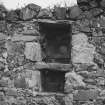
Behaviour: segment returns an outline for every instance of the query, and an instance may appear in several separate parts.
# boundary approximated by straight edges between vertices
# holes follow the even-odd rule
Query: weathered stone
[[[80,31],[80,26],[78,24],[77,25],[75,21],[73,24],[72,22],[72,33],[75,34],[79,33],[80,32],[79,29]]]
[[[27,85],[24,77],[20,77],[14,80],[14,86],[17,88],[21,88],[26,89],[27,87]]]
[[[78,71],[77,73],[83,77],[86,78],[88,78],[88,73],[89,75],[88,71]]]
[[[69,14],[71,19],[77,19],[80,14],[82,13],[81,9],[77,6],[74,6],[70,8],[70,14]]]
[[[15,35],[12,37],[12,41],[22,41],[26,42],[35,41],[39,41],[40,37],[39,36],[35,36],[25,35]]]
[[[91,0],[89,2],[90,7],[93,8],[98,7],[98,3],[94,0],[91,1]]]
[[[86,11],[82,12],[79,16],[78,19],[84,19],[82,18],[86,19],[90,19],[90,21],[93,17],[92,13],[88,11]]]
[[[102,8],[103,7],[104,9],[105,5],[105,0],[101,0],[100,4]]]
[[[0,69],[1,71],[5,69],[5,64],[2,62],[0,62]]]
[[[27,103],[26,104],[27,100],[22,97],[18,97],[17,100],[18,105],[26,105]]]
[[[97,81],[97,85],[101,86],[105,86],[105,79],[103,77],[99,77],[95,80]]]
[[[24,20],[28,20],[33,18],[36,17],[40,9],[40,6],[39,6],[35,4],[30,4],[28,5],[24,8],[21,9],[20,18]]]
[[[0,80],[0,87],[7,87],[8,86],[8,82],[5,80]]]
[[[64,97],[65,103],[65,105],[73,105],[73,96],[74,95],[70,94]]]
[[[22,42],[16,42],[16,43],[9,40],[8,40],[6,44],[7,52],[8,54],[13,55],[19,55],[17,54],[22,55],[24,54],[24,43]]]
[[[30,35],[31,38],[31,35],[35,36],[39,36],[40,35],[38,31],[35,29],[28,29],[28,26],[26,29],[26,26],[22,32],[18,32],[17,34]]]
[[[0,21],[0,32],[6,32],[7,30],[7,23],[4,21]]]
[[[82,3],[86,2],[87,4],[88,0],[77,0],[78,3]]]
[[[8,37],[8,36],[2,33],[0,33],[0,41],[6,40]]]
[[[65,91],[68,92],[70,92],[67,90],[72,90],[72,88],[81,87],[85,87],[86,84],[83,82],[83,77],[82,77],[74,72],[70,72],[65,75],[66,80],[65,85]]]
[[[84,79],[84,82],[88,84],[96,85],[96,81],[93,79],[91,79],[87,78],[89,79]]]
[[[77,34],[72,36],[72,47],[73,45],[72,50],[72,56],[71,54],[72,58],[72,62],[75,63],[84,63],[94,65],[93,58],[94,58],[95,48],[92,44],[89,44],[88,39],[88,38],[85,34],[81,33]]]
[[[38,15],[37,18],[44,19],[51,19],[53,16],[51,12],[52,11],[50,11],[46,9],[41,9],[41,10]]]
[[[6,16],[7,10],[4,6],[5,5],[0,4],[0,20],[4,20]]]
[[[77,25],[79,29],[79,32],[87,32],[85,33],[90,32],[91,32],[90,25],[90,21],[87,19],[82,18],[84,19],[80,20],[79,20],[74,23],[78,24],[74,27],[76,28]]]
[[[32,67],[35,69],[42,70],[47,69],[51,70],[64,71],[65,72],[72,71],[72,64],[68,64],[54,63],[48,63],[42,62],[38,62]]]
[[[73,99],[75,100],[82,101],[86,101],[93,100],[97,99],[97,98],[99,94],[100,93],[96,90],[80,90],[77,92],[78,93],[74,95]]]
[[[103,90],[100,92],[100,96],[105,96],[105,90]]]
[[[24,65],[25,63],[25,56],[23,55],[17,55],[11,56],[13,55],[8,55],[7,59],[8,67],[12,67],[12,68]]]
[[[102,68],[104,65],[104,57],[102,57],[102,55],[98,53],[97,52],[94,56],[94,62],[99,66],[97,67]]]
[[[34,91],[41,91],[41,76],[40,71],[38,71],[26,70],[25,79],[28,86],[28,88],[32,89]]]
[[[90,11],[94,17],[97,16],[98,16],[104,11],[102,9],[98,8],[94,8],[90,10]]]
[[[101,16],[98,20],[97,22],[99,23],[100,27],[105,27],[105,16],[101,15]]]
[[[6,20],[11,21],[15,21],[19,20],[19,18],[16,12],[12,10],[11,11],[7,13],[6,18]]]
[[[2,92],[0,92],[0,101],[4,101],[5,99],[4,93]]]
[[[17,97],[18,95],[17,90],[15,88],[11,88],[6,91],[6,95],[11,96]]]
[[[0,105],[7,105],[9,104],[4,101],[0,101]]]
[[[25,48],[25,52],[24,53],[27,59],[34,61],[41,61],[42,60],[41,53],[41,48],[39,43],[33,42],[28,42],[27,44],[26,42]]]
[[[87,32],[85,33],[91,32],[91,29],[89,27],[85,27],[84,26],[80,27],[80,29],[81,32]]]
[[[56,7],[55,5],[54,10],[54,15],[56,19],[63,20],[66,18],[66,8],[64,7]]]
[[[6,102],[10,105],[18,105],[16,98],[17,97],[13,98],[15,97],[10,97],[6,99]]]

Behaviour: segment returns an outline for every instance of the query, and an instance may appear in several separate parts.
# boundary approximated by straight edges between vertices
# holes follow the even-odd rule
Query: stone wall
[[[105,13],[104,9],[105,5],[104,6],[105,1],[103,0],[100,1],[96,0],[78,0],[78,6],[76,6],[72,7],[71,12],[74,11],[76,11],[72,13],[73,20],[74,19],[72,23],[72,50],[71,57],[72,55],[73,72],[68,73],[66,77],[67,77],[67,83],[69,83],[67,92],[73,93],[73,97],[74,105],[104,105],[105,96],[104,95],[105,81],[104,72],[105,74],[104,68],[105,70],[104,62],[105,64],[104,53],[104,47],[105,49],[104,42],[105,44],[104,38],[105,38],[104,34],[104,30],[105,26],[104,27],[105,21],[104,23],[105,19],[104,15]]]
[[[105,0],[98,1],[100,0],[78,0],[78,5],[76,6],[65,8],[56,7],[52,10],[44,9],[34,4],[30,4],[25,7],[24,8],[10,11],[7,11],[1,4],[0,9],[0,105],[43,105],[41,104],[50,105],[105,105],[105,72],[104,70],[105,66],[104,62],[105,62],[104,52],[105,46],[105,15],[104,9],[105,9]],[[63,20],[64,23],[67,22],[72,25],[72,39],[70,44],[72,45],[71,49],[71,62],[67,64],[56,63],[56,62],[49,64],[41,61],[43,60],[42,45],[41,40],[43,39],[38,22],[39,19],[56,23],[57,21],[61,22]],[[65,89],[64,94],[50,93],[44,93],[40,91],[42,91],[41,80],[41,75],[39,70],[44,68],[57,70],[59,69],[62,71],[67,72],[65,75]]]

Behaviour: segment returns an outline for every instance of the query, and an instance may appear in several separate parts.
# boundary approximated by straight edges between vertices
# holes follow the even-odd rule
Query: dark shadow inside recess
[[[40,30],[42,37],[42,45],[43,57],[43,61],[48,62],[56,62],[65,63],[69,63],[70,61],[70,51],[71,45],[70,43],[71,39],[70,24],[66,24],[62,23],[63,24],[55,23],[40,23]]]
[[[58,92],[63,93],[64,91],[65,76],[65,73],[64,72],[56,71],[47,70],[43,70],[41,73],[41,79],[42,87],[42,91],[47,92]]]

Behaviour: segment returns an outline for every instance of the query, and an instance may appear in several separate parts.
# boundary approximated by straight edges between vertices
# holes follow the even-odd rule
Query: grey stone
[[[100,8],[94,8],[90,10],[90,11],[94,17],[99,15],[104,11]]]
[[[94,8],[98,6],[98,3],[94,0],[90,1],[89,0],[89,4],[91,8]]]
[[[3,92],[0,92],[0,101],[5,101],[5,97]]]
[[[72,47],[73,45],[72,50],[72,54],[71,55],[73,64],[74,63],[82,63],[86,64],[95,65],[93,61],[95,50],[95,46],[94,46],[88,42],[88,37],[83,33],[78,33],[80,34],[76,34],[72,36]]]
[[[56,19],[60,20],[64,20],[66,17],[66,8],[64,7],[59,7],[55,6],[54,9],[54,15]]]
[[[100,4],[102,8],[103,7],[104,9],[105,5],[105,0],[101,0]]]
[[[5,64],[2,62],[0,62],[0,69],[1,71],[5,69]]]
[[[9,104],[4,101],[0,101],[0,105],[7,105]]]
[[[0,33],[0,41],[6,40],[8,37],[6,34]]]
[[[0,32],[6,32],[7,30],[7,23],[4,21],[0,21],[0,25],[1,29],[0,27]]]
[[[15,21],[19,20],[19,18],[17,14],[14,10],[12,10],[8,12],[6,16],[6,20],[11,21]]]
[[[73,105],[73,94],[69,94],[64,97],[65,105]]]
[[[34,91],[41,91],[42,90],[41,85],[41,76],[40,71],[38,71],[26,70],[25,77],[26,82],[28,86],[28,88],[32,89]]]
[[[25,52],[24,53],[27,59],[34,61],[41,61],[42,60],[41,53],[41,47],[39,43],[33,42],[27,42],[25,46]]]
[[[96,85],[96,80],[92,79],[91,79],[87,78],[89,79],[84,79],[84,82],[87,84]]]
[[[17,97],[18,95],[17,90],[14,88],[9,88],[11,89],[7,89],[6,93],[8,96],[12,96]]]
[[[14,35],[11,40],[14,41],[22,41],[26,42],[35,41],[39,41],[40,37],[38,36],[33,36],[27,35],[23,35],[19,34],[21,35]]]
[[[9,40],[8,40],[6,44],[7,52],[8,54],[13,55],[19,55],[17,54],[23,55],[24,53],[24,45],[25,47],[24,42],[13,42]]]
[[[86,85],[83,81],[83,77],[74,72],[68,72],[70,73],[66,73],[65,78],[66,78],[65,85],[65,90],[66,92],[70,92],[72,90],[72,88],[85,87]],[[68,91],[69,89],[70,91]]]
[[[51,12],[52,11],[50,11],[46,9],[41,9],[41,10],[38,15],[37,18],[42,19],[51,19],[53,16]]]
[[[39,6],[35,4],[30,4],[28,5],[24,8],[22,8],[20,14],[20,18],[24,20],[28,20],[32,19],[37,16],[38,13],[40,9],[40,6]]]
[[[97,99],[97,98],[99,94],[100,93],[96,90],[79,90],[77,94],[74,95],[73,100],[84,101],[94,100]]]
[[[0,80],[0,87],[7,87],[8,86],[8,82],[5,80]]]
[[[81,10],[78,6],[74,6],[70,8],[70,12],[69,17],[72,19],[77,19],[80,15],[82,12]]]
[[[103,77],[99,77],[95,80],[97,81],[97,85],[100,86],[105,86],[105,79]]]
[[[17,88],[21,88],[26,89],[27,87],[27,85],[24,77],[18,77],[20,78],[16,78],[14,81],[14,86]]]
[[[45,70],[43,69],[47,70],[45,69],[53,70],[64,71],[65,72],[72,71],[72,64],[68,64],[54,63],[48,63],[42,62],[38,62],[32,67],[38,70]]]

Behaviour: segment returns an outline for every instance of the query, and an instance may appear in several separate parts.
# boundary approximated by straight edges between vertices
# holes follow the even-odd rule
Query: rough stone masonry
[[[104,105],[105,103],[105,44],[105,0],[77,0],[79,4],[72,7],[58,7],[56,6],[52,9],[43,9],[39,6],[35,4],[30,4],[20,9],[8,11],[3,5],[0,5],[0,105]],[[51,63],[45,62],[43,58],[46,56],[42,51],[47,43],[44,43],[42,39],[46,40],[41,29],[39,25],[39,20],[46,22],[50,24],[56,24],[61,23],[65,24],[65,22],[71,25],[70,29],[71,31],[69,35],[71,36],[70,46],[70,53],[71,57],[69,59],[70,63],[59,63],[52,59]],[[64,92],[60,93],[54,92],[55,93],[47,92],[43,92],[43,88],[41,84],[41,70],[46,69],[51,70],[55,70],[56,72],[59,68],[59,73],[65,72],[65,77]],[[62,53],[68,52],[67,49],[64,45],[61,49]],[[56,78],[60,78],[59,76]],[[55,44],[57,43],[52,42]]]

